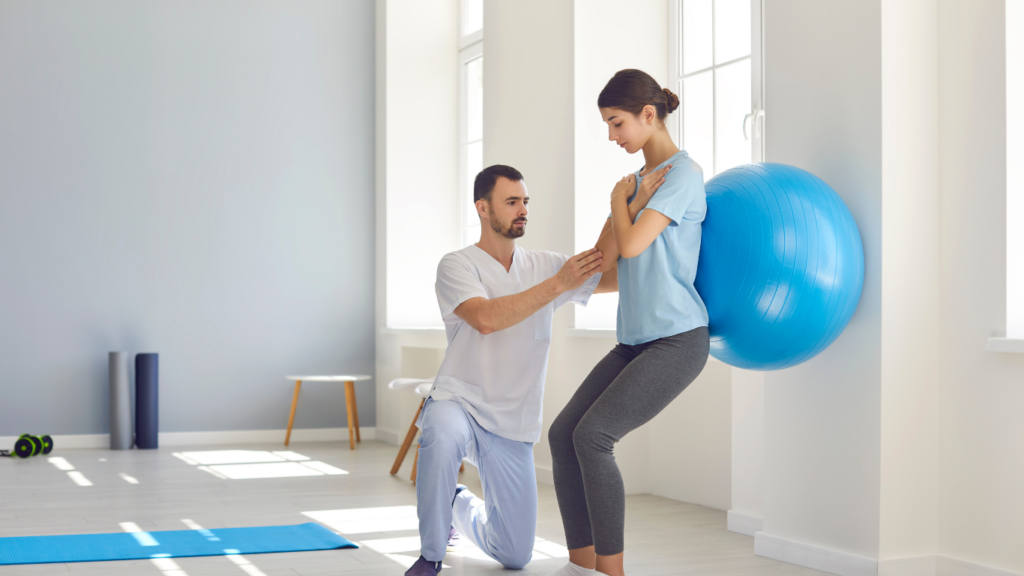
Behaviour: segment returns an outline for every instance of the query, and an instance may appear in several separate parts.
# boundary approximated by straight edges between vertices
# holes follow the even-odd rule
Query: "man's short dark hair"
[[[493,165],[484,169],[476,176],[474,184],[474,202],[481,200],[485,200],[489,202],[498,177],[504,177],[513,181],[519,181],[523,180],[522,174],[514,168],[504,165]]]

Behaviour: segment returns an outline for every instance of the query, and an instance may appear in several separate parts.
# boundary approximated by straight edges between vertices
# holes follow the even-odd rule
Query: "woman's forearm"
[[[650,199],[651,198],[640,198],[639,193],[630,204],[628,202],[628,206],[630,221],[631,223],[636,221],[637,216],[646,206]]]
[[[633,215],[630,210],[625,198],[620,197],[618,198],[613,198],[611,205],[612,209],[611,225],[617,257],[626,253],[623,249],[627,244],[633,224]]]
[[[600,272],[605,273],[614,268],[617,262],[619,255],[612,230],[610,217],[606,220],[595,246],[603,253],[603,261]]]

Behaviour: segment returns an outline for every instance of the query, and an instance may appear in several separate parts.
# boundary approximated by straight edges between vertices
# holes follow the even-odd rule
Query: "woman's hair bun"
[[[663,88],[662,90],[667,97],[666,108],[667,113],[671,113],[677,109],[680,102],[678,96],[674,93],[668,88]]]

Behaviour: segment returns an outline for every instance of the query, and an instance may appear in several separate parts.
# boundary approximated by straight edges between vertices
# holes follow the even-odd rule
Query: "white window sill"
[[[566,330],[569,337],[596,338],[607,338],[616,339],[616,330],[602,329],[579,329],[574,328]]]
[[[381,334],[390,335],[436,335],[445,336],[446,332],[444,328],[407,328],[385,327],[381,330]]]
[[[990,352],[1005,353],[1024,353],[1024,339],[997,337],[991,337],[987,339],[986,350]]]

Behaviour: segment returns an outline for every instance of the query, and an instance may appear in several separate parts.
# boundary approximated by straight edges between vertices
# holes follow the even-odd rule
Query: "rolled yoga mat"
[[[136,355],[135,362],[136,384],[136,446],[140,449],[154,449],[158,447],[158,353],[141,353]]]
[[[0,565],[33,564],[122,560],[270,553],[357,548],[354,544],[317,523],[305,523],[299,525],[244,528],[203,529],[197,530],[94,534],[0,538]]]
[[[110,449],[115,450],[127,450],[131,448],[133,442],[130,397],[129,367],[129,355],[125,352],[109,352],[109,383]]]

